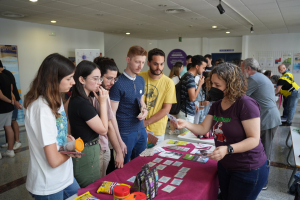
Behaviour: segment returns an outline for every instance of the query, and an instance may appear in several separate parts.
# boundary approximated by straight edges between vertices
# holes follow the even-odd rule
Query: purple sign
[[[167,61],[168,67],[171,69],[173,65],[177,62],[182,62],[185,67],[186,63],[186,56],[187,56],[185,52],[183,50],[179,49],[175,49],[173,50],[168,54]]]

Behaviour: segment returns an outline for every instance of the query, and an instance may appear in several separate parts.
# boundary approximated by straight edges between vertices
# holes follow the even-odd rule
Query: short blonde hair
[[[147,56],[147,51],[145,49],[138,45],[133,45],[135,46],[130,47],[128,53],[127,52],[127,57],[131,58],[135,56]]]

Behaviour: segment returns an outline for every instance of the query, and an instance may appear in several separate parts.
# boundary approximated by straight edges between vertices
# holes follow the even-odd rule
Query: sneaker
[[[291,126],[292,124],[293,123],[283,122],[281,126]]]
[[[21,147],[22,146],[21,142],[15,141],[15,143],[13,147],[13,150],[15,150]]]
[[[0,146],[3,148],[7,148],[8,147],[8,143],[6,143]]]
[[[14,151],[12,150],[8,150],[3,153],[3,157],[14,157],[15,155]]]
[[[268,188],[268,184],[266,184],[262,189],[262,190],[266,190]]]
[[[169,133],[169,135],[171,135],[175,134],[175,131],[170,130]]]

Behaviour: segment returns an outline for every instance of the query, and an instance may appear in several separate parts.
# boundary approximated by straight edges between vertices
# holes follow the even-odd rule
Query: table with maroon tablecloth
[[[158,170],[159,177],[166,176],[171,178],[168,182],[161,185],[158,190],[158,196],[155,197],[155,200],[176,200],[180,199],[195,200],[201,199],[202,200],[212,200],[217,199],[218,191],[217,163],[217,161],[209,160],[206,164],[183,159],[183,156],[188,153],[194,149],[194,145],[189,143],[185,147],[191,148],[187,153],[179,151],[169,150],[171,151],[183,153],[180,159],[175,159],[160,157],[156,154],[150,157],[138,157],[132,160],[125,165],[123,169],[118,169],[109,174],[86,187],[78,190],[78,196],[88,191],[93,195],[101,200],[113,200],[113,195],[104,194],[100,194],[96,193],[97,189],[99,188],[103,181],[107,181],[123,183],[130,185],[133,185],[133,183],[126,181],[131,177],[136,175],[141,169],[143,165],[152,161],[158,157],[164,159],[160,163],[155,165],[163,164],[166,160],[179,161],[184,163],[179,167],[169,165],[163,170]],[[174,175],[183,167],[191,168],[190,169],[182,180],[181,186],[171,185],[177,188],[170,193],[168,193],[161,190],[171,183],[174,178]]]

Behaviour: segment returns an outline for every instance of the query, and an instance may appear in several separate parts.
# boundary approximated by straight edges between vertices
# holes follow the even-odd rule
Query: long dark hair
[[[81,76],[81,77],[85,78],[91,74],[95,69],[100,68],[94,63],[86,60],[82,60],[77,66],[74,76],[75,84],[73,87],[72,93],[72,97],[80,96],[86,99],[88,99],[88,97],[85,92],[83,84],[79,81],[79,77]]]
[[[26,109],[34,101],[42,95],[45,100],[46,100],[54,115],[55,115],[57,119],[60,115],[58,111],[61,106],[61,98],[59,90],[59,85],[61,80],[65,77],[73,73],[75,69],[74,64],[67,58],[57,53],[53,53],[55,54],[51,54],[45,58],[40,67],[36,76],[30,86],[29,92],[25,95],[24,106]]]

